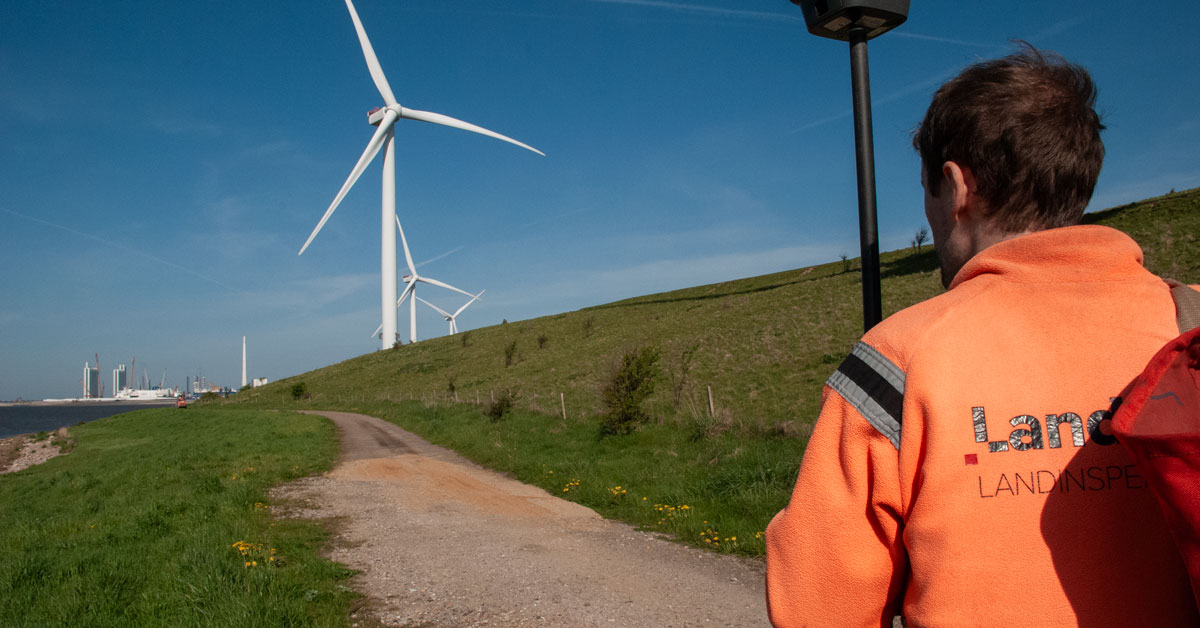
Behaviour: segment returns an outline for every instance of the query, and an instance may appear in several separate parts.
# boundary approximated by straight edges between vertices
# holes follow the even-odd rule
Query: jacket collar
[[[1126,234],[1113,228],[1096,225],[1079,225],[1035,232],[995,244],[978,253],[967,262],[951,282],[950,289],[981,275],[1000,275],[1006,280],[1027,283],[1114,281],[1146,276],[1147,271],[1142,267],[1143,253],[1138,244]]]

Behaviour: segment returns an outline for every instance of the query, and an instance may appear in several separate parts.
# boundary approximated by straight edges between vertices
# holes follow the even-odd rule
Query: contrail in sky
[[[786,21],[790,22],[803,21],[799,17],[778,13],[731,9],[659,0],[588,0],[595,3],[632,5],[695,13],[700,13],[776,21]]]
[[[957,66],[932,76],[924,80],[913,83],[873,100],[873,104],[881,104],[897,100],[912,93],[940,83],[948,79],[961,68]],[[1068,30],[1085,21],[1086,17],[1074,17],[1054,24],[1028,38],[1029,42],[1044,39]],[[895,32],[896,35],[905,35],[911,38],[978,47],[988,47],[994,50],[993,56],[1004,51],[1004,47],[941,38],[916,34]],[[852,115],[852,109],[847,109],[838,113],[812,121],[793,129],[788,133],[795,133],[836,121]]]
[[[976,42],[927,35],[899,30],[895,30],[890,32],[889,36],[930,41],[970,47],[985,48],[990,48],[994,46],[990,43]]]
[[[459,246],[427,260],[415,264],[416,267],[420,267],[433,262],[443,259],[460,251],[465,247]]]
[[[62,225],[24,214],[5,208],[0,208],[4,212],[47,226],[51,227],[104,244],[111,247],[145,258],[181,271],[200,279],[236,293],[242,293],[242,291],[180,265],[169,261],[106,239]]]

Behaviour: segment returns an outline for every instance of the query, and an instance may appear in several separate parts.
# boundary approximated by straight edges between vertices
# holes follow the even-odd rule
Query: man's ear
[[[943,164],[942,172],[945,191],[950,194],[952,200],[953,216],[956,222],[960,221],[967,216],[978,218],[975,214],[982,209],[977,202],[975,178],[971,170],[952,161],[948,161]]]

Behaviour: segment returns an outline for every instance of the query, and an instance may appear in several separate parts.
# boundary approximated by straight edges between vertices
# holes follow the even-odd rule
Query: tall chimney
[[[246,359],[246,339],[243,335],[242,344],[242,359],[241,382],[241,388],[245,387],[247,382]]]

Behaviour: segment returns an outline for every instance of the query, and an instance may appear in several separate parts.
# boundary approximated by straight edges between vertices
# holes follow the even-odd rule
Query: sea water
[[[51,431],[64,426],[69,427],[81,422],[87,422],[131,411],[155,407],[164,407],[165,404],[145,403],[126,404],[112,403],[66,403],[49,405],[10,405],[0,406],[0,438],[43,431]]]

